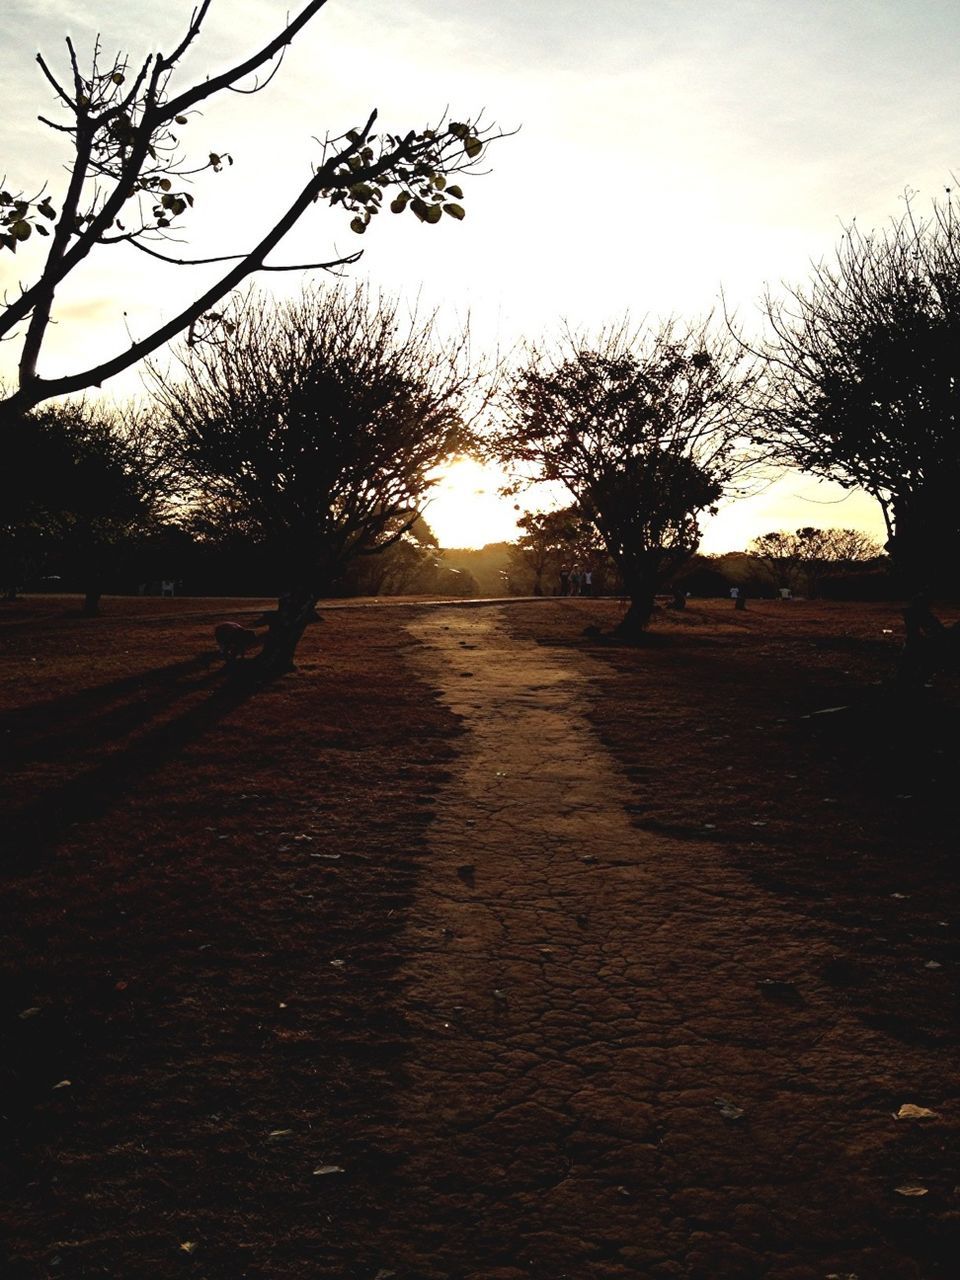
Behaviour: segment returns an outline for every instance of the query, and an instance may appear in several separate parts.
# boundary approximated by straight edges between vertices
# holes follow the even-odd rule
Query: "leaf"
[[[179,115],[174,118],[176,123],[180,125],[185,125],[188,121],[187,116]]]
[[[320,1165],[313,1170],[313,1176],[325,1176],[333,1174],[345,1172],[344,1168],[338,1165]]]
[[[905,1184],[895,1188],[896,1193],[906,1197],[920,1197],[928,1194],[928,1188],[918,1184]]]
[[[125,78],[123,74],[118,72],[113,74],[111,78],[113,83],[116,85],[120,85],[124,83]]]
[[[18,1016],[20,1020],[26,1020],[41,1014],[41,1008],[34,1006],[21,1011]]]
[[[426,212],[423,221],[430,225],[434,225],[439,222],[442,216],[442,207],[437,204],[431,204],[426,206]]]
[[[179,1248],[187,1254],[191,1254],[195,1252],[198,1246],[197,1242],[193,1241],[185,1241],[180,1243]]]
[[[31,225],[26,221],[22,219],[13,223],[11,229],[12,234],[17,241],[23,242],[30,238],[32,231]]]
[[[429,206],[419,197],[415,197],[412,201],[411,208],[416,217],[421,221],[427,221],[429,210]]]
[[[351,220],[350,225],[351,230],[358,234],[364,234],[366,229],[366,222],[360,217],[356,217]]]
[[[899,1120],[906,1119],[935,1118],[939,1118],[938,1113],[928,1108],[913,1104],[906,1103],[901,1105],[898,1111],[894,1114],[894,1118]]]
[[[392,212],[396,214],[403,212],[410,200],[410,194],[407,192],[400,192],[394,199],[389,206]]]
[[[461,205],[454,203],[449,203],[443,206],[443,211],[460,222],[465,218],[465,210]]]
[[[468,157],[472,159],[476,158],[482,153],[483,145],[479,138],[474,135],[470,135],[463,140],[464,149]]]
[[[463,199],[463,192],[459,185],[451,185],[446,190],[446,194],[451,197],[458,200]]]
[[[745,1114],[744,1110],[729,1100],[722,1098],[716,1098],[715,1103],[722,1117],[731,1121],[736,1121],[742,1118]]]
[[[69,1079],[63,1079],[53,1086],[52,1089],[54,1091],[69,1087],[71,1087],[72,1083]]]
[[[276,1129],[267,1134],[268,1140],[275,1140],[290,1136],[294,1133],[294,1129],[287,1128],[285,1129]]]

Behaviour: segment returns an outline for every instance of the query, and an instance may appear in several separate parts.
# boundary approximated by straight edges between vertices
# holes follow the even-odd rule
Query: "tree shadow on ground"
[[[70,826],[100,817],[134,788],[142,788],[149,776],[263,688],[271,678],[251,662],[230,669],[219,686],[213,684],[221,672],[209,670],[212,659],[205,655],[157,671],[152,697],[111,709],[92,729],[89,723],[71,726],[58,737],[55,729],[48,739],[37,737],[32,744],[44,760],[74,756],[81,744],[89,754],[101,756],[94,765],[64,780],[59,778],[7,816],[7,853],[1,870],[16,876],[36,869],[51,857],[58,843]],[[75,695],[51,706],[56,709],[68,704],[74,713],[82,706],[93,708],[93,695],[110,698],[121,686],[125,691],[142,687],[143,679],[131,677],[83,694]],[[176,703],[193,700],[193,704],[174,717],[166,716],[157,724],[150,723]],[[190,681],[189,675],[207,671],[203,679]],[[30,743],[21,761],[29,760]]]
[[[210,669],[217,658],[210,653],[148,671],[144,671],[12,712],[0,719],[0,761],[13,768],[36,759],[51,761],[120,737],[136,730],[183,693],[193,691],[198,685],[187,683],[189,678]],[[120,701],[128,695],[137,695],[134,701]]]

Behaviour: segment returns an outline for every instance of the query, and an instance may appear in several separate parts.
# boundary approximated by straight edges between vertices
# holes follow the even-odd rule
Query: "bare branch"
[[[51,85],[57,95],[66,106],[72,110],[75,110],[75,105],[73,101],[54,76],[41,54],[37,52],[36,60],[42,71],[45,77]]]
[[[227,88],[232,92],[242,95],[249,96],[258,93],[267,87],[279,71],[284,59],[286,51],[286,46],[280,53],[274,68],[270,72],[266,79],[262,83],[258,78],[252,87],[248,89],[240,88],[234,85],[228,85]]]
[[[244,260],[248,255],[243,253],[199,259],[176,258],[159,252],[133,238],[137,233],[130,233],[129,235],[115,238],[114,242],[126,241],[141,252],[162,261],[179,266],[211,265],[220,262]],[[340,266],[351,265],[361,258],[363,251],[359,250],[354,253],[331,261],[284,265],[272,265],[262,264],[257,271],[291,271],[330,270]]]
[[[193,11],[188,29],[181,42],[170,57],[162,59],[165,70],[171,68],[178,62],[192,42],[196,39],[212,0],[202,0],[201,6]]]
[[[269,61],[285,46],[291,43],[298,33],[327,2],[327,0],[310,0],[299,15],[257,53],[230,70],[193,87],[164,105],[157,115],[160,120],[168,120],[182,114],[195,105],[225,88],[231,87]],[[165,70],[169,64],[162,62]]]

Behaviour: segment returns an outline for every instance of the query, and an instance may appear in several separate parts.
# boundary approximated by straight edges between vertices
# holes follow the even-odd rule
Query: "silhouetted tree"
[[[120,415],[78,403],[39,408],[24,419],[0,485],[0,558],[6,570],[8,593],[17,586],[16,575],[35,574],[43,567],[82,584],[85,614],[96,615],[107,578],[156,524],[173,482],[149,416],[130,413]]]
[[[581,564],[590,567],[607,555],[592,524],[572,505],[558,511],[533,511],[517,519],[517,524],[521,531],[511,555],[512,574],[530,576],[532,594],[543,595],[545,574],[555,585],[561,565]]]
[[[621,577],[631,603],[620,630],[633,638],[648,626],[657,590],[699,545],[698,515],[713,510],[723,494],[730,492],[755,459],[744,445],[753,381],[750,363],[730,338],[712,333],[708,322],[683,327],[670,320],[658,328],[636,333],[625,324],[607,329],[592,340],[567,332],[556,348],[530,347],[527,366],[518,374],[504,401],[505,424],[492,435],[492,446],[503,461],[531,479],[562,482],[598,532]]]
[[[68,36],[69,74],[58,78],[40,54],[37,62],[54,92],[62,117],[42,120],[72,147],[67,184],[57,207],[45,189],[35,196],[0,190],[0,250],[15,252],[35,235],[47,237],[47,255],[35,275],[0,312],[0,337],[20,339],[17,388],[0,400],[0,434],[16,424],[23,412],[46,400],[95,386],[146,357],[186,329],[192,342],[223,332],[223,315],[213,308],[252,272],[335,267],[357,260],[358,254],[294,265],[268,263],[271,252],[310,207],[319,201],[348,211],[352,230],[362,234],[394,188],[393,212],[408,210],[423,223],[437,224],[445,213],[458,220],[464,217],[462,190],[446,181],[452,173],[473,169],[481,162],[492,131],[471,122],[443,121],[432,128],[398,134],[374,133],[375,110],[362,125],[323,142],[308,178],[281,213],[257,233],[253,246],[208,258],[187,260],[180,251],[156,247],[181,236],[181,222],[195,201],[188,188],[193,177],[204,170],[219,171],[233,162],[226,151],[188,162],[181,150],[181,135],[198,109],[214,96],[245,84],[244,93],[263,87],[255,77],[273,62],[275,71],[284,50],[327,1],[311,0],[255,53],[228,70],[181,89],[172,85],[180,64],[200,34],[212,0],[201,0],[181,41],[169,55],[151,54],[138,65],[122,53],[105,59],[98,41],[89,69],[84,69]],[[57,290],[94,251],[130,247],[172,265],[226,264],[220,277],[178,313],[119,352],[87,368],[50,378],[40,376],[38,362],[51,323]],[[260,193],[247,191],[243,199],[257,203]]]
[[[397,518],[404,526],[400,537],[374,555],[355,558],[348,566],[340,587],[349,595],[407,595],[431,593],[437,590],[440,573],[440,547],[435,534],[423,518],[418,516],[411,524],[406,517],[401,516]]]
[[[179,351],[179,374],[156,376],[157,394],[188,485],[188,502],[212,529],[239,531],[263,548],[272,565],[282,607],[263,654],[268,666],[288,668],[317,599],[334,589],[347,564],[357,556],[374,554],[400,540],[418,518],[431,471],[467,443],[461,415],[475,387],[465,333],[445,343],[436,334],[433,317],[402,319],[396,302],[342,285],[303,293],[300,300],[275,307],[260,295],[250,295],[229,312],[234,331],[229,344],[186,346]]]
[[[772,335],[766,349],[768,390],[764,439],[777,445],[785,459],[814,474],[866,490],[880,502],[889,533],[888,549],[905,586],[912,591],[936,585],[957,585],[960,560],[960,450],[956,447],[960,414],[960,227],[950,197],[925,221],[918,221],[910,211],[883,231],[865,234],[853,225],[845,233],[833,261],[818,264],[805,286],[792,290],[784,300],[765,299]]]
[[[786,586],[816,593],[820,579],[829,572],[865,564],[875,560],[883,554],[881,546],[872,538],[858,530],[837,528],[822,529],[808,526],[792,532],[774,531],[754,539],[749,545],[749,551],[769,566],[779,586]]]

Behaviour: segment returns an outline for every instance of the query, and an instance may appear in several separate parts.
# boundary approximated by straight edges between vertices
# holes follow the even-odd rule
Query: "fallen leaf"
[[[57,1090],[72,1086],[72,1082],[68,1079],[64,1079],[55,1084],[52,1088],[53,1090]]]
[[[189,1254],[194,1253],[198,1246],[196,1241],[185,1241],[180,1243],[180,1249]]]
[[[894,1118],[901,1119],[938,1118],[938,1113],[928,1108],[913,1104],[906,1103],[900,1106],[899,1110],[894,1114]]]
[[[730,1101],[722,1098],[716,1098],[715,1104],[719,1110],[722,1117],[733,1122],[740,1119],[745,1115],[745,1110]]]
[[[313,1176],[323,1176],[345,1172],[343,1167],[336,1165],[323,1165],[318,1167],[313,1170]]]
[[[276,1140],[276,1139],[292,1135],[295,1130],[288,1128],[286,1129],[277,1129],[272,1131],[267,1135],[269,1140]]]
[[[933,970],[941,968],[942,966],[940,962],[933,960],[927,961],[924,967],[928,969]]]
[[[20,1020],[26,1020],[41,1014],[41,1007],[31,1007],[22,1011],[18,1016]]]
[[[905,1184],[895,1188],[896,1193],[906,1197],[921,1197],[928,1194],[928,1188],[917,1184]]]

